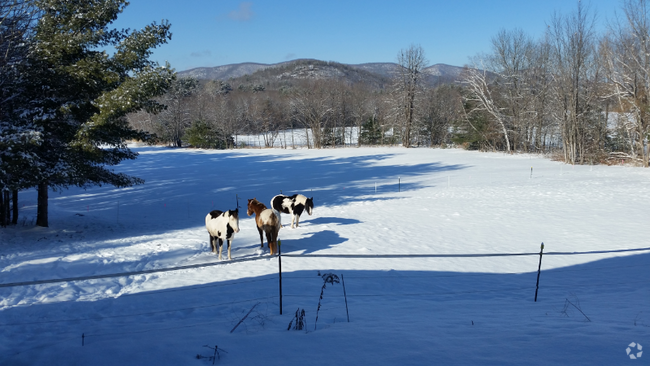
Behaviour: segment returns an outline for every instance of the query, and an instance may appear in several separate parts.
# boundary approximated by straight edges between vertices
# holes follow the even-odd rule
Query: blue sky
[[[155,21],[168,20],[172,25],[172,40],[154,51],[152,58],[162,64],[167,61],[178,71],[204,66],[209,67],[243,62],[276,63],[299,58],[309,58],[351,64],[374,62],[395,62],[399,51],[413,44],[422,46],[431,65],[439,63],[461,66],[467,63],[470,56],[490,52],[490,40],[501,29],[511,30],[519,28],[536,38],[542,35],[554,12],[568,15],[577,8],[577,0],[401,0],[397,1],[379,0],[311,0],[241,1],[219,0],[132,0],[113,26],[117,28],[139,29]],[[621,0],[588,0],[584,3],[596,14],[599,29],[603,31],[616,12],[620,13]]]

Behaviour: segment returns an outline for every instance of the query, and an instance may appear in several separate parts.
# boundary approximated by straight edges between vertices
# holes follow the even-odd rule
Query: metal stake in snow
[[[347,295],[344,281],[343,274],[341,274],[341,278],[344,294],[346,309],[347,321],[349,324],[349,313],[348,308]]]
[[[532,178],[533,172],[533,167],[531,167],[530,178]]]
[[[398,192],[401,192],[401,177],[398,177]]]
[[[282,281],[281,260],[281,240],[277,240],[278,253],[279,273],[279,298],[280,314],[281,316],[283,312],[282,299]]]
[[[536,288],[534,301],[536,302],[537,300],[538,291],[539,285],[539,281],[541,270],[542,255],[543,255],[544,244],[542,242],[541,246],[539,263],[538,270]]]

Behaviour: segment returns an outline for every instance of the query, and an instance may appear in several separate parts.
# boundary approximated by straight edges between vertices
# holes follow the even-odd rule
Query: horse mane
[[[255,198],[251,199],[250,198],[248,205],[254,208],[256,208],[260,210],[260,211],[266,209],[267,209],[266,205],[259,201]]]
[[[211,217],[213,219],[223,214],[223,212],[219,210],[212,210],[209,214]]]
[[[229,210],[227,211],[228,215],[235,217],[237,220],[238,218],[238,208],[234,210]],[[225,212],[224,215],[225,217]]]

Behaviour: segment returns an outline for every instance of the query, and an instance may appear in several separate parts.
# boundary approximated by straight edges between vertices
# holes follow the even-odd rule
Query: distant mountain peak
[[[268,64],[249,62],[210,67],[200,67],[178,72],[180,77],[193,77],[200,80],[220,80],[224,81],[249,76],[258,76],[260,84],[264,81],[264,77],[271,77],[277,80],[308,79],[334,79],[345,80],[349,82],[365,82],[378,85],[386,84],[392,76],[398,72],[399,65],[395,63],[377,62],[358,64],[343,64],[331,61],[324,61],[313,59],[298,59],[274,64]],[[423,73],[427,75],[424,81],[428,84],[433,85],[444,82],[452,82],[458,80],[463,68],[444,64],[435,64],[424,69]],[[264,76],[258,73],[263,70],[267,70]]]

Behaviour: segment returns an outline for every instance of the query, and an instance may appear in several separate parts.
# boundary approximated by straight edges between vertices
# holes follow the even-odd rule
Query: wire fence
[[[102,320],[144,316],[151,316],[176,312],[191,311],[241,304],[264,300],[279,300],[279,295],[250,298],[233,301],[220,302],[194,306],[170,308],[158,310],[112,315],[96,315],[85,317],[76,317],[72,318],[6,323],[0,324],[0,326],[16,326],[50,324],[64,322],[97,321]],[[384,292],[378,293],[355,293],[347,296],[351,298],[364,297],[443,296],[466,294],[475,294],[497,292],[530,291],[535,286],[531,284],[526,286],[502,287],[492,289],[440,291],[438,288],[434,291],[389,293]],[[398,279],[402,280],[412,278],[425,278],[430,279],[484,277],[486,273],[473,273],[459,273],[440,275],[406,275],[402,274],[397,277],[386,275],[345,275],[349,281],[370,279],[378,281],[388,278]],[[201,289],[217,287],[236,286],[246,284],[262,282],[276,282],[277,278],[265,278],[261,279],[244,280],[225,283],[216,283],[201,285]],[[129,294],[131,296],[144,296],[197,290],[194,288],[177,288],[159,290],[152,292],[144,292]],[[581,284],[581,287],[600,287],[617,286],[629,284],[628,280],[620,282],[596,282],[589,284]],[[289,276],[285,275],[284,279],[285,285],[298,280],[314,279],[314,276]],[[313,298],[313,294],[297,293],[289,293],[282,296],[293,298]],[[638,265],[613,266],[603,267],[597,269],[613,269],[641,267],[647,266],[640,264]],[[650,283],[650,278],[646,279],[635,279],[636,285]],[[561,285],[546,284],[544,288],[561,288],[567,286]],[[508,274],[520,274],[518,273],[504,273]],[[327,295],[335,297],[338,295]]]
[[[536,256],[540,255],[539,251],[534,253],[486,253],[464,254],[377,254],[289,254],[283,254],[282,257],[295,257],[334,258],[414,258],[458,258],[493,257],[524,256]],[[650,247],[645,248],[626,249],[612,250],[589,251],[571,252],[544,252],[543,255],[572,255],[595,254],[620,253],[627,252],[650,251]]]
[[[0,284],[0,288],[38,285],[132,276],[226,265],[268,259],[264,256],[255,256],[225,261],[202,263],[164,268],[105,274],[65,278],[28,281]],[[277,295],[195,306],[116,315],[84,317],[26,322],[4,323],[0,326],[9,326],[47,324],[62,322],[72,322],[156,315],[181,311],[196,310],[214,307],[219,307],[261,300],[277,299],[281,296]],[[294,254],[288,253],[281,256],[292,258],[344,258],[348,259],[407,258],[460,258],[537,256],[541,253],[498,253],[466,254],[376,254],[372,255],[344,254]],[[400,293],[392,296],[445,296],[463,293],[477,293],[512,290],[517,291],[531,289],[532,285],[522,287],[489,289],[465,291],[445,291],[409,293]],[[543,255],[579,255],[634,252],[650,251],[650,247],[645,248],[572,252],[548,252]],[[262,278],[201,285],[201,288],[235,286],[250,283],[260,282],[277,281],[277,278]],[[145,292],[130,294],[139,296],[146,295],[188,291],[196,290],[193,288],[174,288],[158,290],[154,292]],[[485,273],[465,273],[443,274],[432,275],[434,278],[469,277],[485,276]],[[313,276],[294,276],[285,274],[284,280],[289,283],[296,280],[313,279]],[[350,297],[368,297],[391,296],[385,293],[356,293]],[[348,275],[348,279],[376,279],[381,276],[375,274],[370,276]],[[640,267],[645,265],[606,266],[599,269],[610,269]],[[591,286],[618,286],[625,282],[607,283],[598,282]],[[419,277],[433,277],[430,275],[399,275],[400,279]],[[298,298],[303,297],[311,297],[311,295],[295,294],[282,295],[282,296]],[[650,279],[640,281],[644,283],[650,283]],[[569,268],[562,271],[571,271]],[[547,287],[558,287],[552,285]]]
[[[29,321],[18,321],[2,323],[0,327],[41,326],[64,323],[95,322],[106,320],[128,319],[142,317],[165,316],[169,314],[194,312],[200,310],[238,306],[262,301],[276,305],[280,302],[282,297],[295,300],[314,300],[314,293],[300,292],[300,285],[304,286],[308,280],[313,280],[315,276],[300,275],[288,273],[284,276],[285,287],[291,292],[286,294],[240,298],[229,301],[210,302],[188,306],[180,306],[144,311],[102,315],[102,314],[65,318]],[[353,301],[372,301],[377,298],[397,299],[432,298],[455,298],[459,296],[490,293],[519,294],[532,291],[535,287],[532,282],[528,285],[524,285],[519,281],[497,285],[492,288],[477,286],[473,288],[449,288],[432,286],[414,289],[405,289],[399,292],[388,292],[370,288],[349,293],[345,296]],[[104,331],[98,329],[85,332],[81,336],[70,333],[62,334],[56,342],[51,342],[46,345],[51,347],[64,342],[84,342],[85,337],[89,339],[142,333],[168,331],[189,328],[212,326],[219,324],[232,324],[235,319],[203,320],[197,323],[187,324],[187,319],[176,319],[180,324],[160,327],[150,323],[130,322],[128,327],[119,327],[118,331],[111,329]],[[38,280],[0,284],[3,288],[131,276],[210,267],[262,260],[268,260],[268,256],[256,256],[230,260],[155,269],[68,278]],[[282,254],[280,258],[338,258],[343,259],[414,258],[459,258],[540,256],[536,253],[487,253],[457,254],[317,254]],[[383,275],[346,274],[346,281],[352,283],[356,280],[365,281],[372,280],[379,284],[389,277],[398,280],[413,278],[456,279],[464,282],[466,278],[485,276],[485,273],[460,272],[439,274],[401,274],[397,276],[388,273]],[[642,248],[572,252],[547,252],[542,255],[560,256],[642,252],[650,251],[650,247]],[[203,289],[216,287],[239,286],[246,284],[277,281],[276,277],[267,277],[206,284],[199,286]],[[129,294],[131,296],[154,296],[162,294],[196,290],[195,286]],[[604,288],[617,287],[628,283],[613,281],[607,282],[581,283],[580,286]],[[597,270],[641,267],[645,267],[644,263],[620,266],[603,266]],[[560,289],[568,285],[551,283],[543,286],[548,289]],[[44,345],[15,350],[14,356],[42,346]],[[635,285],[650,283],[650,279],[636,279]],[[341,298],[342,294],[328,293],[328,298]],[[564,272],[572,272],[570,269],[559,269]]]
[[[0,283],[1,288],[70,282],[131,276],[160,273],[217,266],[268,259],[268,257],[262,256],[248,256],[250,257],[237,258],[227,261],[209,262],[163,268],[103,274],[64,278],[36,280],[7,283]],[[460,253],[438,254],[342,254],[331,253],[317,254],[312,253],[300,254],[287,253],[280,255],[283,257],[298,258],[334,258],[357,259],[383,259],[410,258],[474,258],[535,256],[539,256],[540,252],[534,252],[530,253],[480,253],[464,254]],[[544,252],[543,255],[576,255],[599,254],[635,252],[650,251],[650,247],[642,248],[608,250],[561,252]]]

